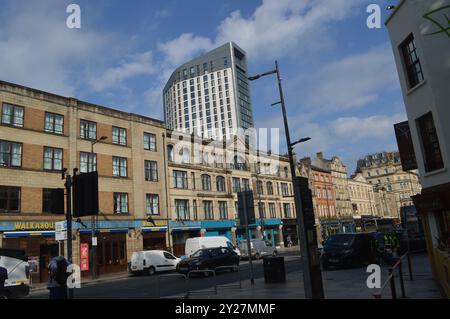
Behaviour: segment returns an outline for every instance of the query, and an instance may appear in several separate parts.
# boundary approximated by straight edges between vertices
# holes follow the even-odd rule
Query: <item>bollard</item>
[[[413,281],[412,265],[411,258],[409,250],[407,253],[408,265],[409,276],[411,281]]]
[[[397,299],[396,293],[395,280],[393,270],[392,268],[389,268],[390,283],[392,299]]]
[[[400,260],[398,267],[399,271],[400,283],[401,288],[402,298],[406,298],[404,283],[403,276],[402,265],[402,261]]]

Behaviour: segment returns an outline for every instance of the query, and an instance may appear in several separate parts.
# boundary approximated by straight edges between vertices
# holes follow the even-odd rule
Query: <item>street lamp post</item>
[[[92,279],[96,279],[97,278],[96,259],[96,250],[94,244],[94,239],[96,236],[96,216],[94,215],[92,216],[91,217],[91,251],[92,249],[91,255],[92,259],[91,272]],[[103,141],[107,139],[106,135],[99,138],[100,139],[91,140],[91,156],[93,156],[94,156],[94,145],[101,141]],[[89,170],[89,159],[88,161],[88,172]],[[93,162],[91,164],[93,169]],[[97,170],[97,167],[95,167],[95,170]],[[93,161],[93,157],[92,157],[92,161]]]
[[[271,105],[281,105],[287,146],[292,180],[294,187],[294,196],[300,239],[300,248],[303,265],[303,274],[306,299],[324,299],[322,278],[320,270],[313,273],[313,265],[309,256],[308,247],[308,238],[307,231],[305,228],[305,217],[303,211],[301,195],[299,186],[297,182],[295,164],[293,156],[293,150],[295,145],[310,140],[309,137],[301,139],[291,144],[291,141],[287,118],[284,98],[282,86],[282,81],[277,60],[275,63],[276,69],[247,78],[251,81],[256,80],[264,76],[273,74],[277,74],[278,87],[279,91],[280,101]],[[317,242],[315,244],[317,248]]]

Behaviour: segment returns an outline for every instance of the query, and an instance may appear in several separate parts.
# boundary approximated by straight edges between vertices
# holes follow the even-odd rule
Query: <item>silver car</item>
[[[273,247],[272,243],[268,241],[254,239],[250,241],[251,247],[251,254],[252,258],[260,259],[261,257],[266,256],[276,256],[278,252],[277,251],[275,247]],[[248,258],[247,240],[242,240],[239,244],[239,249],[241,253],[241,258]]]

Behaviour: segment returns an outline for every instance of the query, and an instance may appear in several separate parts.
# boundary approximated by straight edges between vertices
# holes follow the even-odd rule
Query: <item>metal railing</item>
[[[390,284],[391,295],[392,299],[397,299],[397,292],[395,278],[395,271],[398,270],[398,275],[400,284],[401,292],[401,298],[406,298],[406,294],[404,282],[403,273],[402,261],[405,257],[408,263],[408,267],[409,277],[412,282],[413,280],[412,266],[411,261],[410,252],[406,252],[405,254],[398,258],[398,259],[393,266],[389,267],[388,271],[389,273],[388,277],[385,281],[380,288],[378,292],[374,293],[373,295],[375,299],[382,299],[383,290]]]

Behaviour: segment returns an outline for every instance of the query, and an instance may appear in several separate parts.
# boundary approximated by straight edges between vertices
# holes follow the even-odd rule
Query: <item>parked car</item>
[[[254,239],[250,241],[251,249],[251,254],[252,258],[260,259],[261,257],[268,256],[276,256],[278,253],[277,248],[273,247],[272,243],[267,241]],[[239,244],[239,249],[241,253],[241,258],[248,258],[248,251],[247,240],[242,240]]]
[[[230,270],[236,271],[238,270],[240,257],[236,253],[235,251],[227,247],[218,247],[212,248],[201,249],[197,251],[189,257],[179,262],[176,270],[180,273],[186,274],[193,270],[214,270],[218,267],[225,266],[230,266]],[[205,273],[206,276],[210,273]]]
[[[372,247],[372,236],[368,233],[339,233],[328,236],[324,242],[323,253],[321,257],[323,267],[326,269],[332,266],[337,267],[351,267],[367,265],[376,261],[376,257]]]
[[[194,253],[201,249],[210,248],[223,247],[227,247],[234,251],[239,257],[240,251],[232,243],[227,237],[223,236],[207,236],[205,237],[196,237],[187,239],[185,245],[185,257],[190,257]]]
[[[6,269],[8,274],[8,278],[5,282],[5,298],[19,298],[24,297],[28,295],[30,290],[30,267],[28,262],[28,258],[24,251],[19,250],[1,249],[0,247],[0,266]]]
[[[171,271],[176,270],[177,265],[181,259],[176,257],[170,253],[166,251],[160,250],[149,250],[147,251],[139,251],[132,254],[131,262],[129,264],[129,272],[133,274],[139,274],[152,275],[158,272],[167,271]]]

